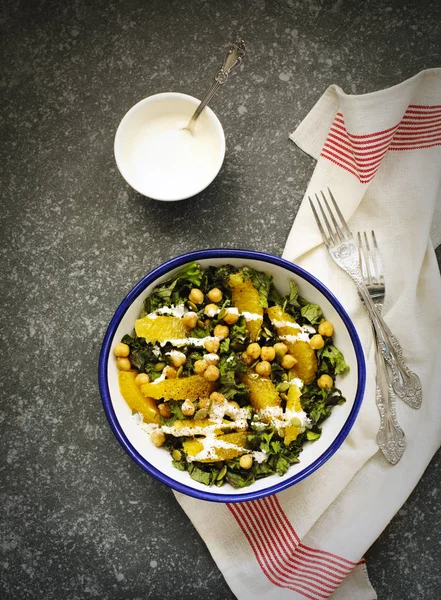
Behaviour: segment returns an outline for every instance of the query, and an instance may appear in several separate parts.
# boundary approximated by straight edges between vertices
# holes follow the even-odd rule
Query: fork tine
[[[322,236],[324,242],[327,248],[329,248],[329,244],[328,239],[323,228],[319,217],[317,213],[313,203],[310,197],[311,196],[308,196],[309,202],[315,218],[317,225]]]
[[[380,284],[384,285],[384,281],[383,268],[382,264],[381,257],[377,243],[375,233],[372,229],[371,233],[373,242],[374,254],[374,267],[376,270],[376,277]]]
[[[344,241],[344,236],[342,231],[341,230],[340,226],[335,218],[334,214],[330,207],[325,195],[322,190],[321,194],[325,203],[327,209],[333,223],[335,227],[336,235],[339,239],[340,243]]]
[[[331,200],[338,215],[341,221],[344,230],[346,234],[350,237],[352,236],[350,229],[349,229],[345,220],[341,212],[329,187],[328,186],[328,191],[330,195]]]
[[[334,244],[338,242],[337,241],[331,226],[325,213],[319,198],[317,194],[315,194],[317,202],[318,205],[320,210],[323,217],[323,219],[328,230],[330,239],[331,239]]]

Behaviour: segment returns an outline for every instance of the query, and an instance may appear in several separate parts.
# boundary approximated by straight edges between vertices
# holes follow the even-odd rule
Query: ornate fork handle
[[[384,325],[388,340],[394,351],[394,358],[390,356],[386,348],[382,352],[392,372],[392,385],[395,392],[401,399],[414,409],[420,408],[422,401],[422,394],[421,383],[417,375],[410,370],[405,363],[401,347],[399,343],[385,323]]]
[[[376,356],[377,374],[376,402],[380,416],[380,427],[377,436],[377,442],[380,449],[388,461],[392,464],[396,464],[400,459],[404,453],[406,442],[404,433],[397,421],[396,414],[396,396],[392,387],[387,378],[387,369],[381,349],[379,347],[379,342],[374,329],[374,335],[377,346]]]
[[[374,327],[378,342],[378,347],[383,358],[389,366],[392,374],[390,383],[396,395],[413,408],[420,408],[422,400],[422,394],[421,383],[417,375],[408,368],[404,361],[401,347],[395,337],[391,332],[376,308],[365,285],[359,263],[357,247],[353,241],[348,241],[334,248],[329,249],[331,255],[337,264],[350,275],[356,284],[359,292],[363,299]]]

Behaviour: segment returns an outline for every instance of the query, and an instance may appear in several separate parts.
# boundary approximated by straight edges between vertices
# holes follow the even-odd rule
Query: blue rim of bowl
[[[366,369],[363,350],[356,330],[350,318],[343,307],[331,291],[312,275],[297,265],[286,260],[270,254],[248,250],[234,249],[211,249],[196,251],[177,256],[154,269],[139,281],[119,305],[109,325],[103,341],[99,359],[98,374],[99,387],[105,413],[111,428],[117,439],[128,454],[141,468],[164,484],[179,492],[202,500],[225,503],[244,502],[254,500],[277,493],[304,479],[319,468],[337,451],[351,430],[360,409],[364,393],[366,377]],[[164,474],[148,462],[132,445],[120,426],[112,405],[107,378],[107,368],[111,345],[115,332],[127,309],[143,290],[158,278],[172,270],[189,262],[216,258],[237,258],[245,260],[259,260],[279,266],[306,280],[319,290],[332,304],[345,324],[353,345],[357,362],[357,388],[353,406],[346,421],[335,439],[325,452],[306,468],[293,476],[267,488],[240,494],[216,494],[195,489],[179,482]]]

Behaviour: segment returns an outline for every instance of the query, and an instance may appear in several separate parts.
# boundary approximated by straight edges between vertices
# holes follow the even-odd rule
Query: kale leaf
[[[171,412],[171,416],[167,418],[160,416],[161,421],[161,425],[169,426],[173,426],[176,420],[183,420],[187,418],[182,412],[181,408],[183,403],[182,401],[168,401],[167,403],[170,408]]]
[[[298,286],[296,282],[291,280],[290,283],[290,291],[286,296],[282,298],[282,304],[283,310],[295,318],[297,318],[300,314],[300,310],[301,306],[299,302],[299,291]]]
[[[258,291],[260,303],[263,308],[268,308],[268,298],[270,289],[272,282],[272,276],[264,272],[254,270],[248,267],[242,268],[243,277],[244,281],[250,278],[254,286]]]
[[[137,337],[135,333],[133,337],[129,335],[124,336],[121,341],[129,346],[130,350],[129,359],[132,366],[141,372],[146,372],[154,378],[155,375],[160,375],[154,372],[154,366],[158,361],[162,360],[161,355],[158,356],[157,350],[154,351],[152,344],[147,342],[144,338]]]
[[[337,375],[343,374],[349,371],[349,367],[345,360],[341,351],[332,344],[328,344],[318,352],[318,357],[321,361],[320,368],[320,372],[326,372],[331,371]]]
[[[230,290],[229,281],[230,275],[237,272],[239,270],[231,265],[227,264],[220,267],[208,267],[208,279],[210,288],[214,287],[218,287],[222,290]]]
[[[323,319],[323,314],[322,309],[318,305],[310,303],[306,303],[308,304],[303,305],[301,309],[301,313],[302,317],[308,321],[312,325],[319,324]]]
[[[345,399],[342,395],[340,390],[334,387],[330,389],[320,389],[315,382],[302,388],[301,404],[303,409],[311,421],[313,426],[322,422],[329,416],[334,405],[344,403]]]
[[[240,404],[246,402],[249,397],[249,388],[244,384],[237,380],[235,373],[231,371],[227,371],[224,375],[221,374],[219,379],[220,385],[218,391],[222,394],[229,400],[235,399]]]
[[[247,367],[238,354],[232,352],[228,355],[222,355],[218,365],[220,372],[220,376],[219,380],[220,386],[218,391],[230,400],[234,398],[235,400],[243,403],[249,398],[249,390],[247,386],[240,382],[240,375],[247,371]]]
[[[244,316],[240,316],[239,321],[230,328],[230,332],[229,336],[231,343],[235,342],[240,343],[245,343],[249,337],[249,333],[246,326],[246,320]]]
[[[177,273],[171,278],[155,288],[150,295],[144,302],[144,311],[148,314],[164,306],[169,306],[181,304],[187,300],[190,290],[195,287],[199,288],[203,286],[203,282],[206,281],[207,275],[197,262],[192,262]]]

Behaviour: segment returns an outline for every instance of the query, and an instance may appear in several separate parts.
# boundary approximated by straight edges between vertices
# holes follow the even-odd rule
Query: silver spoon
[[[188,124],[184,129],[190,131],[193,135],[197,120],[203,110],[219,89],[221,87],[227,82],[229,74],[231,71],[240,65],[245,54],[246,49],[243,40],[239,40],[231,44],[225,58],[222,67],[216,75],[212,84],[208,90],[192,116]]]

